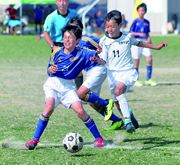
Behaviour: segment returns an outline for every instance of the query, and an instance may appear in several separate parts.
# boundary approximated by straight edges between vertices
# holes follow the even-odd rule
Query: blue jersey
[[[37,20],[42,20],[43,18],[43,7],[38,8],[34,9],[35,14],[34,19]]]
[[[87,48],[93,50],[97,51],[95,50],[97,50],[100,39],[98,38],[96,38],[92,36],[83,35],[78,45],[78,47],[83,48]],[[83,70],[87,71],[90,70],[92,67],[100,65],[100,64],[97,63],[92,61],[90,65]]]
[[[144,34],[146,34],[146,38],[148,38],[150,30],[150,22],[149,21],[145,19],[142,21],[141,20],[137,18],[137,19],[134,20],[132,24],[129,32],[146,33]],[[135,38],[144,38],[140,36],[139,36],[135,36]]]
[[[74,51],[69,54],[68,55],[64,53],[63,49],[65,48],[63,47],[61,47],[53,52],[52,56],[50,58],[47,71],[49,76],[52,77],[56,76],[64,79],[70,79],[68,80],[74,79],[78,76],[80,72],[91,64],[90,57],[96,56],[97,52],[93,50],[86,49],[82,49],[78,47],[75,48]],[[52,68],[54,64],[56,64],[58,69],[56,73],[51,75],[49,75],[49,69],[51,69]]]
[[[66,25],[69,20],[73,17],[77,16],[77,14],[76,10],[72,9],[68,9],[68,13],[65,15],[61,15],[58,10],[56,10],[49,15],[47,17],[45,21],[44,27],[44,31],[50,32],[50,35],[53,42],[59,42],[63,43],[62,31],[61,31]]]

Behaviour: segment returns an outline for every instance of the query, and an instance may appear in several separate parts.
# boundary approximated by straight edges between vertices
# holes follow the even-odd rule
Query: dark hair
[[[81,29],[83,29],[83,25],[81,21],[78,17],[74,17],[72,18],[67,22],[66,26],[73,25],[71,24],[76,24],[76,26],[77,26]]]
[[[67,32],[71,32],[76,36],[76,40],[81,38],[82,36],[82,30],[77,26],[71,25],[70,25],[66,26],[66,27],[62,29],[62,34],[64,37],[64,33]]]
[[[137,12],[139,8],[143,7],[145,10],[146,13],[147,11],[147,5],[145,3],[141,3],[137,8]]]
[[[112,10],[112,11],[108,13],[105,17],[105,21],[109,21],[108,22],[111,20],[115,20],[115,22],[119,25],[122,21],[122,19],[121,12],[117,10]]]

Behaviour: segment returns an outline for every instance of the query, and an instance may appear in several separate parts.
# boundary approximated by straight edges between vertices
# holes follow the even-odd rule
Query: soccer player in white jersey
[[[133,68],[134,64],[132,60],[131,49],[131,45],[135,45],[141,47],[145,47],[154,49],[159,50],[163,47],[167,46],[167,43],[163,42],[157,46],[149,43],[137,41],[131,33],[125,34],[119,31],[122,25],[122,21],[121,12],[116,10],[113,10],[107,14],[105,18],[106,28],[107,33],[105,35],[101,40],[102,44],[102,52],[99,56],[91,57],[90,60],[98,63],[105,66],[108,70],[108,81],[109,89],[116,106],[119,111],[123,116],[125,120],[125,126],[127,132],[131,133],[135,132],[134,117],[132,111],[129,111],[129,107],[127,99],[125,95],[126,91],[135,83],[138,78],[138,72]]]

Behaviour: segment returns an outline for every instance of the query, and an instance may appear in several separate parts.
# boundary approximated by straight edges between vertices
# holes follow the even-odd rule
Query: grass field
[[[41,141],[35,150],[30,151],[24,148],[24,143],[32,139],[39,117],[44,108],[44,98],[43,85],[47,78],[46,69],[51,53],[51,51],[44,39],[38,41],[37,36],[26,35],[22,36],[0,35],[0,108],[1,112],[0,117],[0,144],[7,143],[7,148],[0,148],[0,164],[10,165],[15,164],[26,164],[59,165],[63,164],[74,165],[131,165],[147,164],[170,165],[180,165],[180,112],[180,45],[180,36],[153,36],[152,40],[155,45],[161,42],[168,42],[169,46],[159,51],[152,50],[153,58],[153,79],[157,81],[158,86],[154,87],[145,86],[141,87],[132,87],[135,92],[126,94],[130,105],[140,125],[134,134],[127,134],[125,129],[113,131],[106,131],[103,129],[111,125],[111,121],[105,122],[104,119],[87,105],[83,106],[94,120],[107,145],[103,148],[93,148],[93,137],[85,126],[72,110],[67,110],[61,105],[58,106],[52,116],[46,129],[41,138]],[[85,145],[81,151],[75,154],[71,154],[65,151],[62,145],[62,141],[65,134],[72,131],[79,132],[83,137],[85,141]],[[142,56],[140,67],[140,79],[143,83],[146,78],[146,59]],[[107,81],[105,81],[102,87],[101,97],[105,99],[111,97],[108,90]],[[120,116],[115,108],[114,113]]]

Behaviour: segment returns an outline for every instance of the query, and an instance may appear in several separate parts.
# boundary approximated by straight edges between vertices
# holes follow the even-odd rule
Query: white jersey
[[[105,35],[100,41],[102,47],[102,51],[100,55],[99,56],[106,62],[105,67],[109,70],[117,70],[115,71],[122,70],[128,70],[133,68],[134,64],[132,60],[131,49],[131,45],[138,45],[139,43],[139,41],[135,39],[133,35],[130,33],[120,33],[122,34],[119,38],[113,39],[108,36],[108,34]]]

